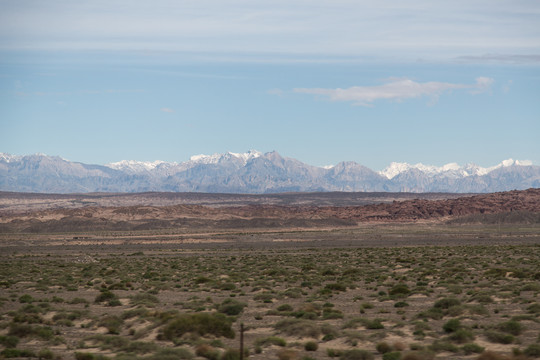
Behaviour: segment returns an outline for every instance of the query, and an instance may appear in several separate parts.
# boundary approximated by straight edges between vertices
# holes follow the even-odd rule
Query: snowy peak
[[[533,162],[526,160],[517,160],[509,159],[503,161],[497,165],[486,168],[481,167],[475,164],[468,164],[464,166],[461,166],[456,163],[449,163],[440,167],[432,165],[426,165],[419,163],[413,165],[406,163],[400,163],[394,162],[378,173],[390,180],[403,173],[413,170],[419,171],[429,177],[439,176],[454,177],[482,176],[500,168],[514,166],[531,166]]]
[[[255,150],[251,150],[245,153],[237,153],[229,152],[222,154],[217,153],[212,155],[205,155],[203,154],[191,156],[189,161],[193,163],[200,164],[217,164],[224,161],[231,160],[239,160],[245,165],[249,161],[255,158],[262,156],[261,152]]]
[[[158,160],[151,162],[145,162],[130,160],[123,160],[118,162],[106,164],[105,166],[113,169],[122,171],[130,173],[139,173],[153,170],[160,165],[166,162]]]
[[[10,163],[11,162],[19,160],[21,157],[8,154],[9,153],[0,153],[0,162]]]

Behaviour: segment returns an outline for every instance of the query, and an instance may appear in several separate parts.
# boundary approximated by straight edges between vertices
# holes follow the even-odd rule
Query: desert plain
[[[146,193],[142,194],[38,194],[0,193],[0,357],[55,359],[278,359],[282,360],[353,359],[524,359],[540,357],[540,189],[489,194],[312,193],[258,195]]]

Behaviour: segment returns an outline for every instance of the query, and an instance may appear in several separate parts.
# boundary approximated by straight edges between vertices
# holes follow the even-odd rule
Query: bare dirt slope
[[[400,201],[387,197],[385,202],[367,205],[348,205],[352,202],[372,202],[385,196],[380,194],[362,197],[359,193],[351,194],[351,199],[347,200],[344,193],[320,194],[286,194],[270,196],[271,202],[264,196],[220,195],[200,194],[192,198],[203,204],[148,205],[148,203],[166,203],[173,200],[161,200],[164,194],[145,194],[125,195],[131,203],[140,196],[142,204],[127,206],[94,206],[68,207],[35,211],[37,196],[21,195],[20,199],[31,198],[31,204],[23,212],[22,199],[18,206],[19,211],[13,211],[13,197],[4,206],[11,209],[0,212],[0,233],[30,232],[35,233],[116,230],[149,230],[179,228],[208,228],[213,229],[248,228],[335,227],[354,226],[361,223],[437,221],[476,216],[484,217],[493,214],[519,214],[527,221],[535,222],[540,212],[540,189],[523,190],[472,196],[444,198],[440,195],[433,195],[434,200],[418,199],[402,200],[410,195],[401,195]],[[95,196],[98,203],[109,203],[112,195]],[[327,199],[321,203],[330,205],[315,205],[316,198]],[[45,204],[50,200],[46,196],[42,200]],[[60,201],[61,196],[52,201]]]

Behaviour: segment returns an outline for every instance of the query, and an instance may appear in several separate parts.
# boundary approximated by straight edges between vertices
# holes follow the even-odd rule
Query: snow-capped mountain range
[[[192,156],[189,161],[179,163],[159,161],[147,162],[125,160],[105,165],[92,165],[69,161],[63,158],[39,154],[23,156],[0,153],[0,191],[64,193],[79,192],[132,192],[155,191],[198,192],[257,193],[301,191],[365,191],[474,193],[502,191],[540,187],[540,166],[533,165],[530,161],[506,160],[497,165],[486,168],[471,164],[460,166],[454,162],[440,167],[422,164],[392,163],[382,171],[377,172],[354,162],[342,162],[333,166],[318,167],[305,164],[295,159],[283,157],[276,152],[262,153],[254,150],[244,153],[232,153]]]

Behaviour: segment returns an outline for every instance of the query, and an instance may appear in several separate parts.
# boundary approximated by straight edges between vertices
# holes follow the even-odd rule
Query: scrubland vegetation
[[[489,246],[465,246],[346,248],[241,248],[163,251],[114,254],[99,252],[68,256],[53,254],[3,254],[0,263],[0,358],[23,358],[95,360],[100,359],[239,359],[239,328],[244,323],[244,359],[338,359],[345,360],[368,359],[399,360],[448,359],[515,359],[540,358],[540,245],[494,245]]]

